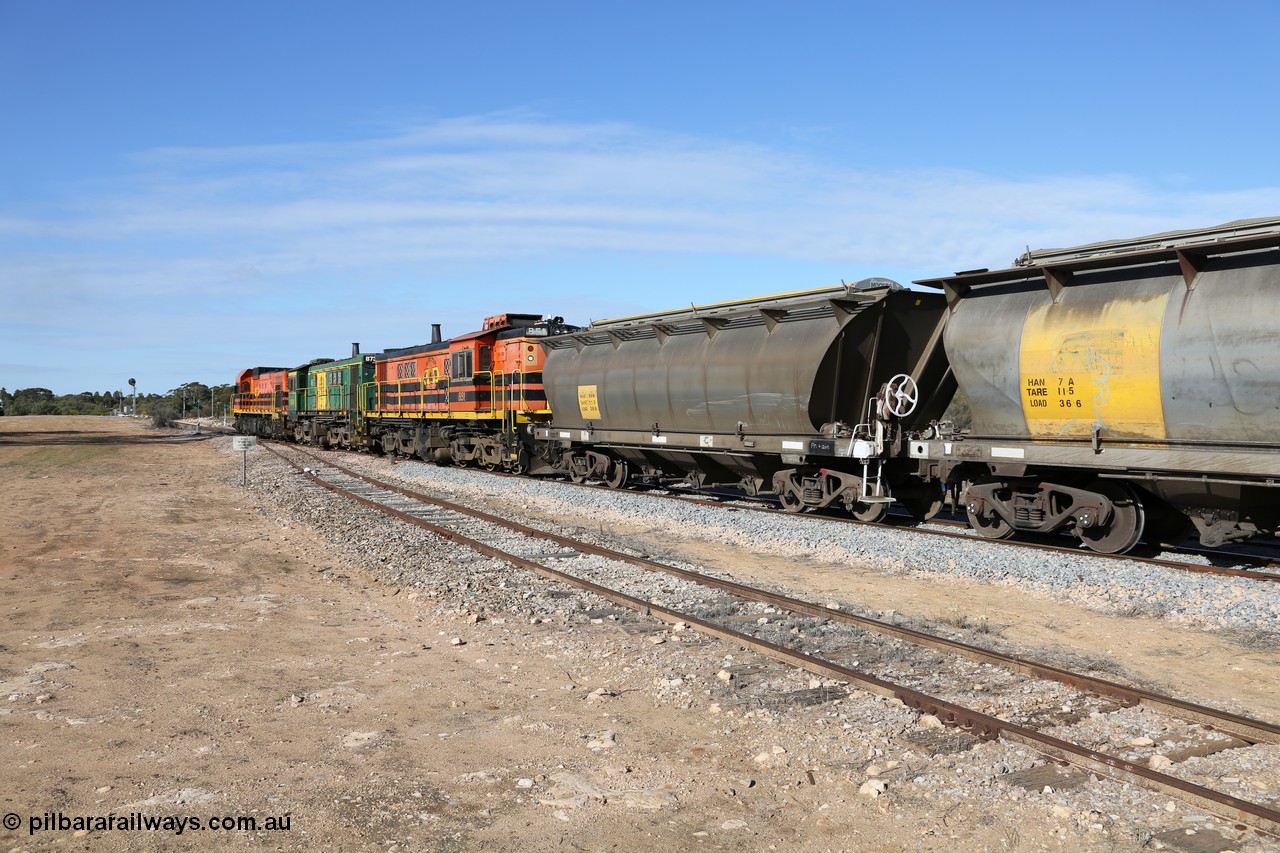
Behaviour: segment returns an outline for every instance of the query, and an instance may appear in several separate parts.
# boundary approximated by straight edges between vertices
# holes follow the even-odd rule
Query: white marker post
[[[233,449],[242,451],[242,487],[247,484],[247,452],[258,444],[256,436],[235,436],[233,439]]]

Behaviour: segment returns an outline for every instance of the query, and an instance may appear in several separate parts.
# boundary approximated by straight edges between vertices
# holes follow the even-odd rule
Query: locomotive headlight
[[[527,356],[527,361],[532,363],[535,359],[534,355],[531,354]]]

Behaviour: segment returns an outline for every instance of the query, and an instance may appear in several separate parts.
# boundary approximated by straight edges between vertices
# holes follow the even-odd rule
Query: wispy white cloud
[[[164,149],[140,158],[148,170],[121,180],[109,195],[70,201],[53,216],[0,218],[0,235],[85,245],[181,246],[181,242],[235,241],[220,248],[288,257],[304,244],[318,269],[378,267],[384,255],[369,253],[370,244],[400,260],[452,257],[466,259],[579,250],[764,254],[832,262],[873,261],[927,273],[937,268],[1002,258],[1028,242],[1091,240],[1148,229],[1180,226],[1280,208],[1280,187],[1233,194],[1190,194],[1143,184],[1126,176],[1049,177],[1022,180],[946,170],[879,173],[816,163],[802,156],[752,145],[654,134],[622,125],[555,125],[499,118],[458,119],[371,140],[219,149]]]
[[[565,124],[515,114],[440,120],[360,140],[219,148],[165,148],[138,153],[135,172],[86,187],[81,196],[50,199],[43,211],[0,209],[0,290],[17,296],[7,321],[32,328],[54,314],[68,331],[81,322],[124,322],[123,313],[196,316],[234,312],[248,325],[267,323],[282,306],[304,304],[323,319],[325,303],[349,299],[354,285],[373,292],[386,283],[411,279],[425,286],[440,285],[439,311],[463,311],[482,279],[519,278],[522,268],[589,256],[676,259],[665,287],[644,295],[654,310],[696,295],[698,282],[680,278],[678,258],[779,259],[843,270],[891,271],[906,279],[1007,263],[1026,247],[1061,246],[1280,212],[1280,186],[1230,193],[1197,192],[1123,175],[1009,177],[938,168],[887,172],[819,160],[808,154],[733,141],[660,133],[624,124]],[[570,298],[586,289],[584,280],[549,287],[540,304]],[[610,276],[608,267],[577,267],[575,274],[597,282]]]

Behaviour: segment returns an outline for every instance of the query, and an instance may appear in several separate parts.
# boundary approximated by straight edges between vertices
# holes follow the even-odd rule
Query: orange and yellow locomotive
[[[545,356],[540,340],[575,330],[558,317],[547,319],[533,314],[503,314],[487,318],[479,331],[442,341],[438,325],[434,325],[431,343],[361,355],[357,344],[348,360],[317,360],[294,369],[254,367],[239,374],[233,405],[236,428],[244,433],[293,439],[320,446],[360,448],[517,471],[527,470],[534,447],[529,426],[551,420],[542,375]]]

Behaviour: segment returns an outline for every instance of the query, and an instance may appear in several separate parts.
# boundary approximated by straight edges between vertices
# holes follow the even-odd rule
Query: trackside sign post
[[[247,452],[258,444],[256,436],[235,436],[232,441],[234,450],[238,450],[242,452],[242,487],[247,484]]]

